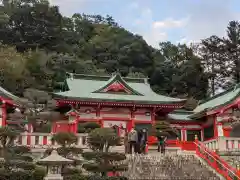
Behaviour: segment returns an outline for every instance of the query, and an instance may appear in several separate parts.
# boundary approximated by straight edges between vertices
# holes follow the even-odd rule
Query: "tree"
[[[201,99],[207,97],[208,84],[208,80],[203,67],[201,63],[201,59],[196,55],[194,53],[193,48],[189,47],[184,44],[175,45],[169,42],[161,42],[160,45],[160,50],[155,52],[155,68],[150,79],[150,83],[153,87],[155,91],[161,93],[172,96],[190,97],[194,97],[196,99]]]
[[[28,83],[24,78],[28,75],[28,70],[27,72],[26,65],[27,61],[25,56],[23,54],[19,53],[15,50],[15,47],[9,46],[4,45],[0,43],[0,60],[1,58],[0,65],[0,84],[11,92],[18,94],[21,93]]]
[[[84,123],[81,124],[80,122],[78,128],[78,133],[89,133],[93,130],[97,128],[98,128],[102,127],[97,123],[93,122],[88,122]]]
[[[157,121],[157,122],[154,126],[152,130],[152,133],[155,137],[168,136],[166,137],[171,136],[177,136],[175,137],[179,136],[179,135],[178,131],[174,128],[173,128],[169,125],[171,124],[166,121]]]
[[[209,86],[210,84],[209,93],[211,96],[215,95],[217,90],[224,87],[227,73],[227,64],[225,60],[224,51],[224,46],[223,39],[220,38],[216,36],[212,36],[208,38],[203,40],[202,40],[201,44],[198,46],[197,51],[199,56],[201,56],[204,67],[205,70],[209,79]]]
[[[46,92],[40,90],[32,89],[27,89],[24,93],[24,99],[19,100],[21,105],[22,103],[23,114],[27,119],[28,123],[32,124],[33,132],[39,131],[42,127],[48,123],[60,118],[60,113],[56,111],[55,112],[56,105],[56,101],[52,99],[52,97]]]
[[[24,146],[17,146],[14,142],[14,141],[18,135],[15,131],[8,127],[3,127],[1,128],[0,129],[0,142],[1,158],[3,158],[2,166],[3,168],[1,172],[0,170],[0,179],[4,179],[6,178],[7,180],[13,178],[22,180],[26,180],[28,178],[35,177],[36,173],[42,177],[44,176],[44,172],[38,174],[40,171],[36,168],[32,158],[31,156],[30,149]]]
[[[231,73],[229,74],[233,74],[232,78],[235,83],[240,83],[240,43],[240,23],[237,21],[230,21],[228,26],[227,29],[227,39],[225,39],[225,47],[227,54],[228,64],[227,64]]]
[[[94,151],[90,152],[85,152],[84,151],[83,156],[86,160],[90,160],[89,164],[88,162],[83,164],[83,168],[98,175],[100,174],[102,177],[106,177],[108,172],[118,172],[125,171],[127,168],[127,164],[121,163],[122,161],[126,159],[126,157],[124,154],[116,152],[110,152],[110,147],[115,146],[119,143],[120,139],[114,131],[113,129],[109,128],[97,128],[90,132],[88,138],[89,147]]]
[[[124,76],[130,75],[136,77],[149,77],[151,86],[155,92],[170,96],[200,99],[207,97],[209,73],[205,72],[202,58],[195,54],[192,47],[182,44],[175,45],[170,42],[164,42],[160,43],[160,49],[155,49],[148,45],[141,36],[134,34],[119,26],[111,16],[91,15],[77,13],[70,17],[65,17],[59,12],[58,7],[51,6],[47,0],[42,1],[30,0],[4,0],[0,9],[0,30],[5,36],[0,37],[1,43],[15,47],[20,52],[26,62],[21,64],[24,70],[21,76],[15,76],[15,72],[10,70],[9,75],[5,75],[2,85],[12,92],[20,92],[19,95],[23,95],[23,89],[30,87],[50,92],[61,88],[66,76],[66,72],[99,75],[105,75],[118,71]],[[230,43],[223,47],[224,63],[231,54],[231,63],[234,60],[233,53],[226,53]],[[231,64],[231,70],[236,68],[237,61]],[[227,72],[222,69],[226,66],[221,66],[221,72]],[[12,69],[5,64],[6,69]],[[23,77],[15,81],[16,77]]]
[[[62,147],[57,148],[57,152],[62,156],[66,158],[70,159],[74,161],[73,166],[74,167],[64,166],[62,170],[63,174],[63,175],[66,179],[70,179],[78,175],[80,177],[82,172],[80,167],[77,167],[83,163],[81,157],[82,149],[75,146],[77,142],[77,137],[75,134],[67,132],[60,132],[58,133],[53,135],[52,140],[54,142],[55,142]],[[51,154],[51,153],[53,149],[47,149],[45,152],[45,157]]]

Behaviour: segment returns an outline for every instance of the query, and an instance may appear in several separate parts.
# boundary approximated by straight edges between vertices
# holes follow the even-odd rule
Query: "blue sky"
[[[197,42],[212,35],[224,36],[227,25],[230,20],[240,20],[240,0],[50,0],[51,3],[60,7],[60,11],[65,15],[70,16],[76,12],[90,14],[110,15],[123,27],[132,32],[140,35],[152,46],[157,47],[159,42],[167,40],[177,44],[179,42],[184,43]]]

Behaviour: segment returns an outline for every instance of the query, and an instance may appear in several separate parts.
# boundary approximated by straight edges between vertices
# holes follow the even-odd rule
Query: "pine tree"
[[[90,172],[92,172],[103,177],[107,177],[108,172],[119,173],[117,172],[125,171],[127,168],[127,164],[122,163],[126,158],[125,154],[117,152],[110,152],[110,148],[119,144],[120,139],[114,131],[113,129],[109,128],[98,128],[89,133],[88,140],[89,147],[91,148],[92,152],[85,152],[83,153],[83,157],[87,160],[89,160],[89,162],[83,164],[83,168]]]
[[[157,123],[153,126],[152,133],[155,137],[165,136],[169,137],[167,136],[172,136],[172,135],[176,136],[180,136],[179,135],[178,131],[174,128],[169,125],[171,124],[165,121],[157,121]]]
[[[2,158],[1,163],[0,175],[0,179],[12,180],[13,179],[25,180],[27,179],[31,180],[32,179],[39,180],[43,178],[45,172],[35,166],[33,159],[31,156],[31,153],[29,148],[25,146],[18,146],[14,144],[14,140],[16,139],[19,134],[15,131],[12,129],[8,127],[4,127],[0,128],[0,153],[1,151],[0,157]]]

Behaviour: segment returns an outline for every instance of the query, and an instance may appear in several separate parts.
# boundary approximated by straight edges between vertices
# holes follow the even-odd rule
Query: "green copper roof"
[[[212,110],[218,107],[226,105],[232,102],[238,97],[240,97],[240,84],[239,84],[234,87],[226,91],[219,94],[208,99],[207,99],[199,104],[194,110],[195,114],[198,114],[205,111]]]
[[[180,110],[176,110],[168,114],[168,118],[174,120],[190,121],[192,120],[192,119],[188,117],[194,113],[193,111]]]
[[[117,74],[113,76],[107,81],[107,83],[99,89],[94,92],[97,93],[98,93],[102,91],[108,87],[115,82],[120,83],[130,91],[132,95],[142,95],[142,94],[138,92],[129,86],[127,82],[118,74]]]
[[[104,88],[112,82],[119,79],[119,75],[116,74],[111,77],[109,76],[75,75],[72,77],[66,79],[67,84],[69,89],[68,91],[55,93],[56,97],[71,99],[90,100],[94,101],[95,100],[109,101],[128,102],[136,102],[150,104],[165,104],[182,103],[186,101],[182,99],[175,98],[159,95],[152,91],[149,84],[146,81],[146,79],[141,78],[122,78],[127,88],[131,89],[135,94],[124,94],[103,92],[97,93],[100,89]]]
[[[5,98],[15,100],[20,98],[14,95],[8,91],[1,87],[0,88],[0,96]]]

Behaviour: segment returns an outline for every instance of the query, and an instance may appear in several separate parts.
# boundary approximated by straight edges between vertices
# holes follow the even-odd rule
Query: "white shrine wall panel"
[[[143,108],[141,109],[137,109],[134,113],[134,117],[136,118],[133,118],[137,121],[150,121],[152,120],[152,116],[151,112],[152,113],[149,109]]]
[[[107,118],[123,118],[127,119],[131,118],[131,113],[130,109],[126,108],[102,108],[100,111],[100,116],[102,119]]]
[[[78,108],[78,110],[80,114],[80,118],[83,119],[96,119],[97,117],[96,109],[92,107],[88,107],[84,106],[82,108],[81,106],[79,110]]]
[[[106,127],[113,127],[115,125],[119,127],[121,127],[126,128],[126,124],[128,124],[124,121],[110,121],[106,120],[103,122],[103,126]]]

